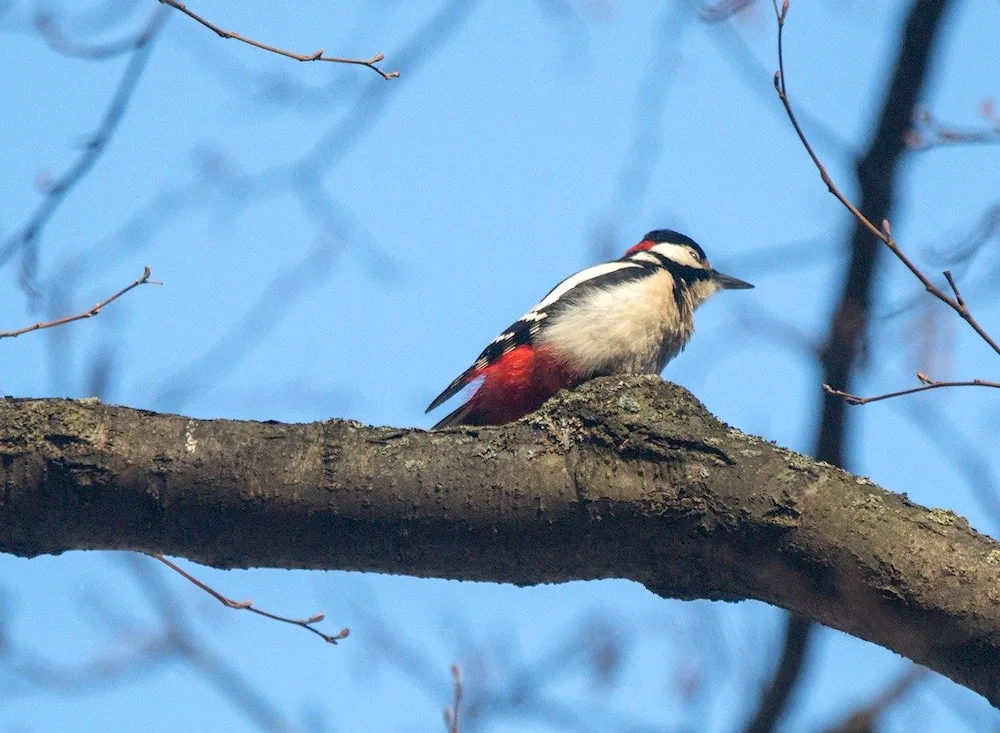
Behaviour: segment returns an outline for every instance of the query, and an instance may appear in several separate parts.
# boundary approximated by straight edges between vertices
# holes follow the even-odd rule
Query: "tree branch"
[[[772,0],[778,27],[777,40],[778,68],[774,84],[791,124],[829,191],[857,218],[850,242],[850,256],[839,301],[832,316],[827,340],[818,357],[826,385],[847,390],[864,347],[876,276],[877,246],[871,235],[883,235],[866,216],[881,222],[889,217],[897,184],[899,161],[903,151],[905,130],[926,80],[947,1],[943,0],[913,0],[902,33],[894,68],[868,150],[857,163],[857,177],[861,194],[859,211],[837,188],[805,134],[788,95],[783,43],[785,22],[790,0],[784,0],[779,10],[777,0]],[[809,629],[793,614],[786,621],[785,644],[772,686],[763,693],[760,706],[747,730],[774,731],[795,688],[796,672],[802,669]],[[843,467],[849,426],[844,403],[829,393],[824,396],[818,423],[815,454],[819,460]],[[887,224],[884,243],[909,267],[909,261],[888,234]]]
[[[87,311],[45,322],[38,322],[18,329],[7,331],[0,331],[0,339],[7,338],[14,338],[27,333],[63,325],[80,320],[91,318],[96,316],[108,305],[132,290],[144,284],[163,284],[159,281],[150,280],[152,270],[146,266],[142,275],[137,279],[111,296],[101,301]]]
[[[788,615],[781,657],[772,680],[763,693],[757,710],[743,730],[747,733],[766,733],[776,729],[780,719],[786,709],[797,684],[800,680],[816,625],[813,621],[799,614],[793,613]]]
[[[153,553],[148,556],[163,564],[188,581],[214,598],[227,608],[235,610],[244,610],[268,619],[300,627],[317,636],[327,643],[335,644],[349,636],[349,629],[345,628],[336,634],[328,634],[317,629],[314,625],[325,620],[325,614],[318,613],[306,618],[299,619],[275,614],[259,608],[250,600],[236,601],[222,594],[207,584],[192,575],[159,553]]]
[[[824,384],[823,388],[826,393],[844,399],[849,405],[862,405],[887,399],[919,393],[939,388],[966,387],[977,386],[1000,389],[1000,382],[995,382],[979,379],[959,381],[936,381],[919,372],[917,376],[922,385],[920,386],[877,395],[864,397],[832,388],[829,384]]]
[[[159,0],[162,4],[167,5],[179,11],[215,33],[223,39],[232,39],[266,51],[302,62],[317,61],[363,66],[371,69],[381,76],[384,80],[388,80],[399,77],[399,71],[385,72],[375,65],[385,59],[383,53],[378,53],[369,59],[356,59],[325,56],[322,48],[310,54],[300,54],[263,43],[242,35],[236,32],[223,29],[187,8],[184,3],[174,0]]]
[[[23,288],[33,297],[37,294],[35,279],[39,243],[44,229],[72,189],[84,179],[106,150],[121,123],[141,79],[153,47],[169,11],[162,9],[152,16],[144,32],[137,37],[128,63],[102,118],[99,127],[89,137],[73,164],[62,175],[46,183],[43,198],[24,225],[0,245],[0,267],[16,254],[23,254],[20,279]]]
[[[927,678],[927,670],[917,666],[912,666],[887,687],[876,695],[874,699],[866,705],[853,711],[848,717],[835,727],[829,729],[828,733],[860,733],[879,730],[875,727],[879,718],[920,682]]]
[[[834,332],[824,360],[840,362],[836,370],[827,365],[826,373],[841,377],[824,381],[835,389],[826,389],[828,396],[837,397],[837,385],[846,384],[857,343],[863,334],[871,295],[869,285],[873,278],[875,264],[874,245],[876,240],[882,242],[922,284],[927,292],[951,308],[999,355],[1000,346],[971,314],[950,272],[943,272],[955,297],[948,295],[933,283],[902,250],[893,237],[888,219],[898,162],[905,148],[906,111],[915,109],[917,96],[922,89],[934,38],[941,27],[941,20],[948,3],[941,0],[915,0],[906,24],[901,51],[875,136],[865,156],[857,165],[863,201],[858,209],[837,187],[808,140],[792,108],[786,82],[783,53],[783,30],[789,7],[788,0],[778,9],[777,0],[772,0],[778,24],[778,70],[774,77],[775,89],[800,140],[828,189],[855,218],[856,225],[852,241],[852,263],[836,318],[842,334]],[[838,355],[838,351],[848,353],[848,358]]]
[[[371,427],[340,420],[301,425],[197,420],[72,400],[0,400],[0,551],[27,557],[76,549],[126,549],[182,556],[218,567],[336,568],[523,584],[602,578],[631,578],[663,597],[765,600],[906,655],[1000,703],[1000,544],[971,530],[965,520],[947,511],[926,509],[860,478],[736,431],[718,421],[684,390],[651,377],[599,379],[564,395],[527,420],[501,428],[441,432]]]
[[[69,38],[63,33],[57,22],[55,17],[45,12],[37,15],[34,22],[42,37],[52,50],[67,57],[98,61],[112,59],[128,53],[148,42],[158,30],[166,14],[160,7],[152,13],[143,28],[131,36],[111,42],[91,44],[80,43]]]

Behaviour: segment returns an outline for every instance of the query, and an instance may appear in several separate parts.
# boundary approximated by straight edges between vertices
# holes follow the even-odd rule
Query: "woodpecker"
[[[433,430],[456,425],[496,425],[512,422],[532,412],[561,389],[569,389],[600,375],[657,374],[684,348],[694,329],[693,316],[697,307],[719,290],[753,288],[748,282],[714,271],[700,246],[688,236],[666,229],[651,231],[619,259],[589,267],[565,279],[484,349],[474,363],[454,380],[426,409],[429,413],[471,383],[479,385],[469,399],[435,425]]]

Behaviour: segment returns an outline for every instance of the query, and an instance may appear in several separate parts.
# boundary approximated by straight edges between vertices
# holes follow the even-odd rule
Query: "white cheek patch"
[[[624,269],[642,267],[636,263],[615,261],[598,265],[583,270],[568,278],[554,288],[549,294],[532,309],[530,313],[543,310],[554,303],[565,294],[578,285],[594,278]]]
[[[689,247],[681,245],[666,243],[662,243],[650,248],[656,252],[679,264],[699,269],[707,269],[708,264],[697,259]]]

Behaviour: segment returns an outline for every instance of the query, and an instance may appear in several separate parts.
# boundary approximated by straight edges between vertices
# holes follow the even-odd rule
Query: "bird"
[[[667,228],[650,231],[619,259],[591,266],[564,279],[485,348],[476,360],[428,405],[428,413],[471,384],[476,388],[469,399],[434,425],[432,430],[460,425],[479,426],[507,424],[531,413],[562,389],[571,389],[597,376],[657,374],[684,348],[694,331],[694,310],[717,291],[754,288],[751,284],[713,269],[701,247],[692,238]]]

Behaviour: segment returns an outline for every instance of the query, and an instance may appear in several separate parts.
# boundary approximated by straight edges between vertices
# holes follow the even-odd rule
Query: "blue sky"
[[[163,286],[141,288],[83,324],[0,342],[0,391],[13,396],[90,396],[96,364],[106,364],[105,401],[196,416],[304,421],[343,416],[375,424],[429,427],[423,408],[502,329],[565,275],[618,254],[652,228],[671,227],[695,237],[719,269],[755,283],[755,291],[722,294],[700,309],[693,343],[665,371],[727,422],[798,450],[810,451],[821,378],[809,348],[820,343],[839,282],[847,217],[827,192],[790,128],[772,88],[776,32],[769,4],[761,2],[725,26],[703,25],[688,2],[369,3],[343,9],[322,2],[228,4],[206,0],[190,7],[222,26],[291,50],[363,57],[381,51],[402,77],[386,83],[364,68],[298,63],[221,39],[179,14],[170,15],[119,129],[92,171],[69,195],[42,233],[34,303],[19,286],[19,260],[0,268],[1,330],[88,307],[151,268]],[[781,614],[761,604],[669,603],[620,580],[529,589],[349,573],[197,570],[221,590],[291,615],[326,611],[332,627],[350,626],[352,638],[332,649],[304,633],[225,611],[175,578],[164,577],[207,647],[235,666],[295,728],[410,731],[442,729],[439,709],[449,701],[449,664],[501,678],[508,663],[543,658],[578,630],[603,622],[628,642],[627,664],[614,691],[595,690],[584,673],[552,679],[552,697],[583,711],[607,705],[615,720],[725,730],[746,716],[778,646]],[[31,26],[31,7],[12,2],[0,17],[5,139],[0,234],[16,233],[40,201],[39,184],[66,171],[96,127],[125,67],[125,58],[89,63],[53,53]],[[968,481],[996,490],[997,398],[967,389],[855,408],[849,468],[925,504],[952,508],[995,537],[999,527]],[[785,54],[790,93],[833,176],[852,193],[852,155],[866,145],[907,3],[797,2],[789,14]],[[129,614],[155,620],[131,570],[116,554],[75,553],[30,561],[0,557],[8,631],[38,653],[69,664],[134,642],[87,598],[95,596]],[[0,730],[254,729],[249,717],[184,664],[167,664],[125,684],[66,696],[24,691],[4,700]],[[936,252],[961,239],[998,198],[1000,171],[990,146],[957,146],[910,154],[892,229],[899,241],[931,273],[944,268]],[[917,334],[931,334],[938,378],[995,378],[996,357],[965,327],[933,302],[889,316],[921,291],[899,264],[885,259],[869,359],[856,389],[863,394],[911,385],[920,361]],[[997,97],[999,16],[992,4],[964,2],[953,8],[925,104],[940,120],[976,128],[981,100]],[[870,696],[906,667],[897,656],[825,629],[788,730],[814,730]],[[890,714],[890,731],[998,722],[981,698],[933,678]],[[123,1],[98,5],[48,4],[74,39],[120,38],[144,23],[156,3]],[[1000,333],[996,256],[988,248],[957,274],[982,323]],[[378,637],[383,623],[422,659],[416,679]],[[551,718],[491,717],[488,731],[559,730]],[[685,702],[680,678],[703,680]]]

